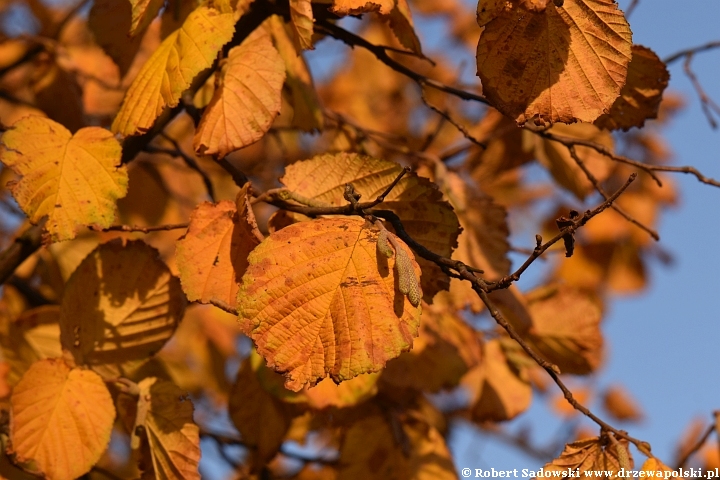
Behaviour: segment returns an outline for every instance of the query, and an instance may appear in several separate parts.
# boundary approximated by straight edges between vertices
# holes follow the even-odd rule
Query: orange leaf
[[[611,386],[604,392],[603,399],[604,408],[616,419],[622,421],[637,421],[641,420],[643,416],[640,408],[626,390],[621,387],[617,386]]]
[[[293,34],[293,38],[299,50],[314,49],[312,42],[313,28],[313,18],[312,5],[310,0],[290,0],[290,15]]]
[[[124,166],[120,166],[121,146],[109,131],[96,127],[83,128],[73,135],[63,126],[49,119],[33,116],[21,119],[2,135],[2,142],[5,147],[0,155],[0,160],[22,177],[12,188],[13,195],[20,206],[33,223],[38,223],[43,217],[48,216],[46,227],[53,241],[60,241],[74,238],[79,228],[94,223],[107,228],[115,218],[115,201],[127,193],[127,173]]]
[[[73,479],[87,473],[98,460],[108,445],[115,416],[115,411],[111,397],[101,377],[94,372],[68,366],[62,359],[40,360],[32,365],[15,388],[11,397],[12,411],[11,433],[12,447],[20,461],[34,460],[42,472],[48,477],[56,480]]]
[[[401,171],[401,167],[396,163],[350,153],[320,155],[308,160],[298,162],[286,167],[286,173],[280,180],[291,191],[311,199],[337,206],[348,204],[343,195],[345,183],[351,183],[362,196],[363,201],[376,199],[391,184]],[[399,216],[407,232],[412,238],[439,255],[450,257],[457,244],[459,222],[450,204],[444,200],[436,185],[426,179],[411,173],[403,177],[377,208],[391,210]],[[421,284],[425,300],[429,302],[438,291],[449,289],[449,279],[436,264],[419,257],[418,262],[422,271]]]
[[[187,233],[176,242],[176,261],[182,286],[190,301],[198,300],[202,303],[210,303],[214,298],[232,306],[236,305],[239,284],[248,264],[247,255],[260,243],[262,236],[258,229],[253,212],[248,203],[247,191],[249,183],[238,193],[239,213],[233,202],[225,201],[214,204],[203,202],[192,212]]]
[[[409,349],[417,334],[420,312],[398,289],[395,268],[395,258],[388,259],[377,252],[377,231],[358,218],[325,218],[291,225],[270,235],[249,256],[250,265],[243,279],[238,298],[239,318],[243,331],[255,341],[258,351],[267,361],[269,366],[286,375],[286,388],[297,391],[307,384],[314,384],[329,374],[337,382],[352,378],[356,375],[380,370],[388,360]],[[420,271],[408,247],[396,238],[397,244],[407,252],[415,278],[419,277]]]
[[[97,43],[112,59],[119,68],[121,77],[127,73],[142,43],[142,35],[134,36],[134,38],[128,38],[134,13],[130,4],[127,0],[96,0],[93,4],[88,17],[88,23]],[[151,0],[157,4],[157,0]]]
[[[223,64],[220,76],[220,86],[216,89],[212,100],[203,115],[194,138],[194,147],[197,153],[224,157],[231,152],[256,142],[266,134],[281,109],[281,93],[285,75],[284,65],[281,57],[273,45],[269,34],[262,28],[257,28],[238,46],[230,50],[226,63]]]
[[[613,443],[606,438],[594,438],[586,439],[567,444],[560,456],[543,467],[543,476],[553,477],[555,472],[565,472],[578,470],[580,478],[584,476],[584,472],[594,472],[599,471],[612,472],[608,477],[603,474],[603,478],[614,479],[619,478],[616,473],[623,467],[626,472],[632,468],[633,462],[629,452],[627,440],[617,438]],[[622,459],[624,455],[626,462]]]
[[[168,268],[159,258],[156,250],[141,241],[132,241],[124,245],[119,239],[99,246],[79,265],[66,284],[60,316],[61,340],[64,349],[71,352],[77,364],[86,364],[109,375],[125,375],[160,349],[173,333],[183,314],[186,302],[177,278],[172,276]]]
[[[613,104],[608,114],[603,115],[594,122],[598,127],[612,130],[617,129],[628,130],[632,127],[642,127],[647,119],[657,118],[662,95],[669,82],[669,73],[665,65],[653,51],[648,48],[638,45],[632,45],[632,58],[628,68],[628,75],[627,80],[621,91],[620,96]]]
[[[133,135],[147,131],[164,108],[177,105],[183,92],[188,88],[197,74],[212,65],[220,48],[231,39],[234,29],[234,13],[221,14],[212,8],[199,7],[190,14],[181,27],[169,35],[145,64],[128,90],[122,106],[112,125],[113,132],[125,135]]]
[[[135,36],[146,28],[157,15],[160,8],[163,4],[163,0],[129,0],[132,8],[132,15],[131,26],[128,32],[130,36]]]
[[[150,450],[155,478],[164,479],[200,479],[198,468],[200,457],[200,447],[199,428],[193,421],[193,403],[173,382],[159,380],[153,376],[142,380],[139,384],[140,392],[137,410],[138,410],[133,436],[144,430]],[[133,440],[136,446],[138,440]]]
[[[631,31],[624,16],[613,0],[566,0],[562,8],[550,2],[542,13],[534,13],[515,5],[495,0],[482,0],[477,7],[489,9],[482,15],[478,15],[480,26],[484,26],[477,49],[477,66],[484,93],[490,104],[521,125],[531,120],[540,125],[557,122],[570,123],[578,121],[592,122],[611,108],[626,80],[628,63],[631,57]]]
[[[531,338],[537,349],[546,359],[558,366],[562,372],[581,375],[590,373],[599,366],[602,356],[603,339],[599,326],[602,312],[598,303],[588,294],[565,285],[552,285],[534,290],[527,297],[533,325],[530,331]]]

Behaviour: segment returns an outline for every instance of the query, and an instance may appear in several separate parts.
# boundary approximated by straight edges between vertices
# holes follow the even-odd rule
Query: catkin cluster
[[[406,251],[394,242],[395,251],[390,246],[388,240],[388,233],[386,229],[381,229],[377,241],[377,248],[380,253],[388,258],[391,258],[395,252],[395,269],[398,279],[400,292],[407,297],[411,304],[416,307],[419,306],[422,296],[418,278],[416,277],[411,260]]]

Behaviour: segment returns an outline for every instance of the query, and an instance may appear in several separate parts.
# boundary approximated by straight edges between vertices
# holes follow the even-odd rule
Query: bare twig
[[[705,444],[715,430],[715,422],[711,422],[706,429],[703,434],[693,446],[685,452],[682,456],[678,461],[676,465],[675,470],[677,470],[685,466],[688,461],[692,455],[699,451]],[[715,412],[716,417],[720,412]]]
[[[706,93],[697,77],[691,68],[691,64],[693,57],[693,52],[686,55],[683,67],[685,73],[689,79],[699,98],[702,110],[712,128],[716,129],[718,125],[713,115],[720,116],[720,107]]]
[[[626,19],[627,18],[629,18],[639,3],[639,0],[632,0],[625,12]]]
[[[579,167],[582,169],[588,179],[593,185],[596,190],[606,201],[609,198],[607,194],[600,184],[598,180],[587,167],[584,162],[579,156],[574,145],[566,145],[567,148],[571,156]],[[645,231],[654,239],[658,242],[660,239],[659,234],[654,230],[638,221],[614,203],[610,206],[628,221]]]
[[[214,201],[215,198],[212,183],[207,174],[202,170],[194,159],[184,151],[176,140],[168,135],[164,131],[159,134],[173,145],[174,149],[168,149],[151,145],[147,145],[144,150],[150,153],[161,153],[181,158],[188,167],[198,173],[202,179],[209,197]]]
[[[11,246],[0,253],[0,284],[4,283],[21,263],[36,251],[42,245],[42,225],[29,227],[25,232],[15,239]]]
[[[188,227],[188,223],[182,223],[178,224],[169,224],[145,227],[132,225],[115,225],[104,228],[93,226],[87,227],[94,231],[110,231],[133,232],[149,233],[159,231],[167,231],[179,229],[184,229]]]
[[[698,46],[684,49],[669,56],[662,61],[667,65],[668,65],[678,60],[683,57],[694,54],[717,48],[720,48],[720,41],[712,41],[705,44]]]
[[[465,127],[453,119],[450,113],[435,106],[430,103],[425,96],[425,92],[421,88],[421,99],[425,105],[446,120],[451,124],[469,141],[483,149],[483,150],[487,148],[487,145],[474,137],[469,133]]]

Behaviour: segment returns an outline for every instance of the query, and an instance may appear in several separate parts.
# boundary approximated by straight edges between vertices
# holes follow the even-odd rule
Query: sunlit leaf
[[[401,171],[401,167],[396,163],[355,154],[341,153],[320,155],[309,160],[297,162],[287,167],[285,174],[280,180],[288,189],[305,197],[336,206],[348,204],[343,195],[345,183],[351,183],[364,201],[374,200],[392,183]],[[433,183],[426,179],[410,173],[403,177],[377,208],[391,210],[399,216],[408,234],[414,239],[437,254],[450,257],[457,244],[459,222],[450,204],[442,199],[442,194]],[[436,292],[449,288],[449,279],[435,263],[419,258],[418,263],[422,270],[421,283],[425,300],[431,302]]]
[[[299,50],[314,49],[312,42],[313,28],[313,18],[312,5],[310,0],[290,0],[290,15],[293,34],[293,38]]]
[[[624,388],[617,385],[612,385],[606,389],[603,395],[603,406],[616,420],[623,421],[639,421],[644,417],[641,409],[637,403]]]
[[[580,476],[584,476],[586,472],[604,471],[611,474],[603,477],[608,479],[623,478],[616,475],[620,468],[624,468],[626,472],[631,469],[633,464],[626,440],[618,438],[613,442],[605,438],[594,437],[589,439],[582,440],[567,444],[560,456],[544,466],[543,471],[544,476],[554,476],[554,472],[565,472],[578,470]],[[623,455],[628,461],[628,465],[621,465]],[[624,452],[618,452],[618,448]]]
[[[165,107],[172,107],[178,104],[181,95],[190,85],[197,74],[212,65],[220,48],[232,38],[234,23],[234,14],[221,14],[214,10],[204,7],[199,7],[190,14],[181,27],[168,36],[145,64],[128,91],[122,106],[112,125],[113,132],[125,135],[132,135],[144,132],[151,127],[157,117]]]
[[[81,263],[67,282],[60,315],[61,337],[63,348],[71,352],[77,364],[86,364],[99,371],[114,375],[125,375],[160,349],[173,333],[182,316],[186,301],[177,278],[172,276],[166,265],[157,258],[157,251],[141,241],[132,241],[124,245],[117,240],[99,246]]]
[[[152,460],[154,478],[165,479],[201,479],[198,470],[200,456],[200,447],[199,428],[193,421],[193,402],[172,382],[159,380],[153,377],[143,379],[139,384],[140,390],[134,434],[144,431]]]
[[[247,255],[260,243],[262,236],[259,231],[252,210],[249,206],[247,192],[249,184],[238,193],[238,207],[230,201],[223,201],[216,204],[202,203],[193,211],[187,233],[177,241],[176,260],[183,289],[190,301],[198,300],[202,303],[208,303],[212,300],[220,300],[229,305],[235,305],[237,301],[237,294],[242,277],[248,265]]]
[[[628,68],[628,75],[627,80],[621,91],[620,96],[613,104],[609,113],[601,116],[594,122],[598,127],[612,130],[621,129],[626,131],[632,127],[642,127],[647,119],[657,118],[662,95],[669,82],[669,73],[665,65],[653,51],[646,47],[638,45],[632,45],[632,58]]]
[[[130,30],[127,32],[130,36],[134,36],[143,31],[157,15],[160,8],[163,4],[163,0],[129,0],[132,8],[132,18]]]
[[[418,328],[420,309],[413,306],[397,287],[395,260],[378,255],[376,246],[378,231],[359,218],[327,218],[291,225],[270,235],[249,256],[250,265],[244,277],[238,297],[239,318],[243,331],[255,341],[258,351],[275,370],[286,374],[288,390],[299,391],[305,384],[314,384],[328,375],[338,382],[349,379],[359,374],[377,371],[390,359],[410,348]],[[419,277],[420,271],[408,247],[396,238],[397,243],[410,257],[414,276]]]
[[[111,397],[101,377],[92,371],[69,367],[62,359],[47,359],[33,364],[16,386],[11,397],[12,410],[11,435],[13,450],[20,460],[34,460],[42,472],[50,478],[59,480],[74,479],[88,472],[99,459],[108,444],[115,416],[115,411]]]
[[[245,39],[242,44],[230,50],[227,60],[222,66],[219,83],[212,100],[203,115],[194,138],[194,148],[198,153],[223,157],[233,151],[254,143],[265,135],[280,111],[281,103],[281,92],[285,77],[285,70],[282,58],[274,47],[269,34],[263,28],[258,28]]]
[[[125,167],[120,166],[121,146],[109,131],[96,127],[83,128],[73,135],[63,126],[51,120],[34,116],[21,119],[2,135],[2,143],[5,147],[0,155],[0,160],[22,177],[12,188],[13,196],[32,222],[37,223],[47,215],[48,219],[45,227],[55,242],[74,238],[79,228],[86,225],[97,224],[103,227],[109,226],[114,218],[116,200],[127,193],[127,173]]]
[[[622,12],[613,0],[566,0],[561,8],[550,2],[542,13],[533,13],[510,2],[499,2],[495,0],[481,0],[478,5],[478,18],[484,28],[478,45],[477,56],[478,74],[482,81],[483,93],[491,105],[521,125],[530,120],[540,125],[557,122],[570,123],[578,121],[592,122],[611,108],[626,80],[628,63],[631,57],[631,32]]]

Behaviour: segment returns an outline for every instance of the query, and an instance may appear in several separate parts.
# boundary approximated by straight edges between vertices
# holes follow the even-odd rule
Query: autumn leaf
[[[184,312],[186,301],[178,280],[158,257],[157,251],[141,241],[131,241],[124,245],[119,239],[99,246],[80,264],[67,282],[60,311],[61,342],[64,349],[72,353],[76,363],[90,365],[93,369],[112,375],[125,375],[159,350],[173,333]]]
[[[90,471],[107,447],[115,416],[115,411],[111,397],[101,377],[92,371],[71,367],[61,359],[47,359],[34,363],[16,386],[11,397],[12,413],[11,432],[12,448],[20,461],[33,460],[41,471],[49,478],[60,480],[77,478]]]
[[[530,331],[532,341],[539,352],[549,361],[557,365],[563,373],[578,374],[587,374],[595,370],[601,362],[603,350],[603,339],[599,326],[601,318],[601,310],[598,302],[586,293],[565,285],[549,285],[529,293],[527,299],[533,324]]]
[[[280,111],[281,103],[281,92],[285,77],[285,67],[281,57],[273,45],[270,35],[261,27],[254,31],[238,46],[231,49],[219,75],[218,85],[212,100],[203,115],[194,137],[194,148],[199,154],[216,155],[222,158],[231,152],[251,144],[263,137]]]
[[[636,402],[625,389],[617,385],[612,385],[606,389],[603,395],[603,405],[605,410],[609,412],[611,416],[617,420],[624,421],[630,421],[635,422],[640,421],[643,417],[642,411]]]
[[[450,454],[441,433],[433,427],[413,419],[407,419],[404,423],[399,419],[389,419],[379,411],[376,411],[351,425],[345,434],[340,452],[338,479],[357,480],[373,478],[396,479],[420,479],[455,480],[457,476]]]
[[[198,470],[200,455],[199,427],[193,422],[193,403],[173,382],[159,380],[154,377],[144,378],[138,385],[140,392],[137,409],[138,413],[133,431],[133,437],[144,431],[146,438],[139,441],[146,441],[151,455],[154,478],[167,479],[201,479]],[[133,439],[135,449],[139,440]]]
[[[199,205],[192,213],[187,233],[179,239],[176,245],[176,261],[182,286],[190,301],[198,300],[202,303],[210,303],[214,300],[219,300],[233,307],[237,302],[237,294],[242,277],[248,265],[247,255],[260,243],[262,236],[258,229],[247,193],[249,184],[246,185],[237,196],[237,207],[233,202],[223,201],[216,204],[205,202]]]
[[[429,392],[436,392],[442,389],[456,386],[469,369],[480,363],[481,352],[478,334],[461,319],[442,308],[431,306],[424,306],[421,327],[419,337],[414,341],[412,351],[404,353],[389,362],[382,374],[382,381],[395,387],[412,388]]]
[[[129,32],[127,32],[132,37],[143,31],[152,21],[156,17],[161,6],[163,6],[163,0],[129,0],[132,8],[131,25]]]
[[[483,93],[492,106],[522,125],[528,121],[541,125],[556,123],[591,122],[609,110],[626,81],[628,64],[631,57],[631,32],[622,12],[613,0],[566,0],[560,9],[550,2],[542,13],[533,13],[510,2],[499,2],[495,0],[481,0],[478,5],[478,18],[480,26],[484,26],[477,49],[477,65],[483,88]]]
[[[484,344],[482,362],[467,374],[463,379],[462,383],[472,393],[471,411],[472,419],[479,422],[490,421],[503,421],[512,419],[529,408],[532,398],[532,390],[528,381],[520,377],[519,373],[510,365],[499,340],[492,340]]]
[[[269,366],[286,375],[286,388],[297,391],[307,384],[314,384],[329,374],[337,382],[352,378],[356,375],[380,370],[388,360],[409,349],[417,333],[420,311],[399,290],[394,258],[378,257],[376,244],[378,232],[359,218],[326,218],[291,225],[270,235],[249,256],[249,265],[238,295],[239,318],[242,330],[253,339],[259,352],[267,361]],[[405,250],[411,261],[412,273],[417,279],[420,271],[409,248],[398,239],[394,240]]]
[[[293,406],[280,400],[265,389],[258,378],[258,370],[264,368],[262,358],[257,355],[253,354],[242,363],[235,382],[230,394],[229,405],[229,411],[231,420],[241,434],[244,444],[251,449],[252,458],[251,463],[258,469],[269,461],[278,451],[284,439],[296,410]]]
[[[594,122],[598,127],[611,130],[620,129],[626,131],[633,127],[642,127],[647,119],[657,118],[662,95],[669,82],[669,73],[665,65],[651,49],[638,45],[632,45],[632,56],[628,69],[627,81],[623,87],[617,100],[613,103],[609,113],[603,115]]]
[[[585,472],[592,472],[599,471],[612,472],[611,476],[603,476],[609,479],[619,478],[616,473],[622,468],[627,471],[632,469],[632,458],[628,449],[628,441],[618,438],[613,441],[604,436],[586,439],[567,444],[560,456],[543,467],[543,475],[553,477],[555,472],[579,471],[579,475],[583,476]],[[623,461],[623,455],[627,461]]]
[[[312,79],[311,74],[304,57],[298,54],[288,34],[282,21],[279,17],[273,16],[269,20],[266,25],[272,36],[273,42],[285,65],[286,73],[286,83],[290,97],[289,101],[293,110],[293,116],[292,125],[306,131],[322,130],[324,123],[323,109]]]
[[[45,226],[53,241],[73,239],[80,227],[96,223],[105,228],[113,222],[115,214],[115,201],[127,193],[127,173],[125,167],[120,166],[121,146],[109,131],[96,127],[83,128],[73,135],[63,126],[49,119],[34,116],[21,119],[2,135],[3,150],[0,154],[0,160],[22,178],[12,186],[12,193],[21,208],[36,225],[45,215],[49,218]]]
[[[313,28],[313,18],[312,5],[310,0],[290,0],[290,16],[294,42],[298,51],[309,49],[314,49],[312,42]]]
[[[3,358],[10,366],[7,380],[10,385],[15,385],[30,366],[39,360],[61,357],[59,317],[60,307],[56,305],[47,305],[26,310],[15,321],[3,316],[0,322],[0,346]]]
[[[137,7],[126,0],[99,0],[94,2],[89,14],[88,23],[97,43],[115,63],[119,68],[121,77],[127,73],[142,43],[142,35],[133,35],[127,32],[132,32],[132,26],[135,20],[134,15]],[[156,0],[151,2],[163,4]],[[141,19],[137,18],[138,24]]]
[[[232,13],[220,14],[216,10],[200,6],[190,14],[181,27],[165,38],[160,46],[145,64],[128,90],[123,104],[112,125],[112,131],[124,135],[133,135],[144,132],[151,127],[157,117],[165,107],[172,107],[178,104],[181,95],[190,85],[197,74],[212,65],[220,48],[231,39],[234,29],[234,17]]]
[[[654,457],[649,457],[643,464],[640,471],[647,472],[645,476],[651,478],[651,476],[658,478],[663,477],[667,474],[664,472],[668,472],[667,475],[672,476],[674,470],[667,466],[661,461]]]
[[[344,195],[344,184],[351,183],[364,201],[375,200],[395,180],[402,168],[396,163],[350,153],[320,155],[308,160],[298,162],[286,167],[286,173],[280,180],[289,190],[302,196],[330,205],[347,205]],[[441,193],[434,184],[427,179],[410,173],[405,175],[376,208],[394,211],[400,218],[406,231],[413,239],[439,255],[450,257],[457,244],[459,222],[450,204],[443,200]],[[438,291],[449,289],[449,279],[436,264],[421,258],[417,260],[422,270],[421,284],[425,300],[429,302]]]
[[[417,54],[422,55],[420,43],[414,29],[411,13],[408,5],[407,0],[333,0],[333,4],[330,10],[339,16],[354,15],[365,13],[374,12],[378,14],[383,20],[388,21],[393,32],[402,45]]]
[[[331,378],[326,378],[313,387],[307,387],[302,391],[303,395],[307,400],[308,407],[319,410],[331,407],[338,408],[344,408],[358,405],[374,397],[378,391],[378,381],[381,373],[377,373],[362,374],[341,383],[337,385]]]

